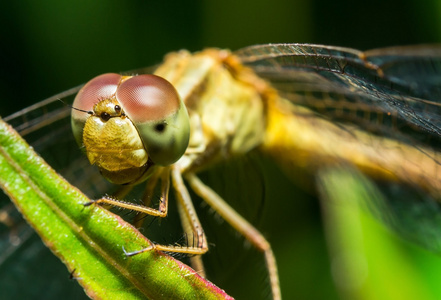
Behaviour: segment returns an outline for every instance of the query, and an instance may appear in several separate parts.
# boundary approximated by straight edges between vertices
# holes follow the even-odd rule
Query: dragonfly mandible
[[[289,172],[293,167],[312,174],[330,166],[348,165],[374,179],[398,183],[415,189],[434,200],[439,200],[440,193],[439,172],[439,138],[440,134],[439,107],[441,74],[440,67],[441,48],[434,46],[396,47],[363,52],[347,48],[299,44],[273,44],[247,47],[232,53],[225,50],[209,49],[193,54],[183,51],[167,55],[163,64],[153,70],[154,74],[163,77],[173,84],[189,112],[191,132],[189,146],[182,158],[170,166],[171,177],[179,196],[187,192],[181,178],[186,179],[190,187],[263,253],[269,271],[273,298],[279,299],[281,295],[278,280],[276,261],[268,241],[248,222],[237,214],[212,190],[197,178],[196,174],[215,163],[246,153],[255,148],[273,157]],[[17,127],[24,135],[52,123],[68,118],[70,111],[52,99],[11,115],[6,120],[20,123]],[[206,251],[205,237],[197,218],[188,231],[197,234],[200,252],[189,252],[195,254]],[[35,148],[46,147],[46,141],[39,139],[35,144]],[[169,173],[157,175],[162,182],[167,182]],[[191,215],[194,210],[190,203],[181,199],[181,205],[190,205]],[[83,185],[88,181],[89,176],[83,178]],[[428,247],[435,248],[430,242]]]

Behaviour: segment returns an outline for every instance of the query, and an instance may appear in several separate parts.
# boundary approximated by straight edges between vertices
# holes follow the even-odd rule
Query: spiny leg
[[[187,216],[187,214],[180,201],[177,201],[177,206],[180,217],[181,222],[184,232],[184,233],[187,237],[192,237],[192,245],[194,245],[194,235],[193,226],[192,226],[190,221]],[[200,276],[205,277],[206,277],[205,271],[201,255],[190,256],[190,263],[192,267]],[[187,242],[187,246],[189,244],[188,240]]]
[[[179,203],[180,214],[184,221],[183,226],[185,232],[191,232],[196,234],[196,245],[188,246],[168,246],[153,244],[152,246],[133,252],[124,252],[128,256],[133,256],[154,249],[166,252],[170,252],[185,253],[193,255],[200,255],[206,253],[208,249],[205,235],[196,213],[188,191],[185,185],[184,185],[180,169],[176,166],[172,166],[171,176],[173,185],[176,192],[177,199]]]
[[[120,185],[116,191],[117,192],[112,193],[112,195],[108,198],[115,199],[122,199],[124,198],[133,190],[134,186],[132,185]],[[107,204],[107,205],[103,203],[102,206],[103,207],[110,210],[112,207],[112,205]],[[95,200],[85,204],[85,206],[91,205]]]
[[[143,203],[145,207],[150,207],[152,200],[154,196],[155,188],[157,186],[158,180],[161,180],[161,199],[165,199],[168,195],[169,191],[169,187],[165,187],[163,184],[165,181],[168,186],[169,184],[169,172],[155,172],[147,181],[142,198]],[[135,217],[133,223],[136,228],[141,228],[144,222],[146,214],[144,213],[138,213]]]
[[[181,171],[178,167],[174,166],[171,174],[173,186],[175,190],[177,199],[179,203],[178,207],[182,222],[183,228],[186,233],[191,233],[196,236],[196,244],[188,248],[194,248],[199,249],[199,253],[193,253],[196,254],[202,254],[207,253],[208,249],[206,237],[200,222],[196,213],[195,209],[188,191],[184,183],[182,178]]]
[[[281,300],[281,294],[276,261],[273,252],[269,243],[258,230],[247,221],[230,206],[216,193],[202,182],[195,174],[187,174],[186,178],[194,191],[197,194],[202,198],[223,218],[234,228],[239,232],[255,247],[264,253],[266,263],[269,274],[273,298],[273,299]]]
[[[168,246],[156,244],[138,251],[130,252],[125,252],[126,256],[131,256],[155,249],[160,251],[169,252],[185,253],[193,255],[198,255],[206,253],[208,249],[205,236],[191,200],[190,196],[187,189],[184,184],[180,171],[177,167],[165,167],[158,176],[161,181],[161,201],[158,210],[146,206],[108,198],[103,198],[84,204],[87,206],[94,204],[101,204],[101,203],[128,209],[155,216],[164,217],[167,215],[168,205],[168,195],[170,184],[170,168],[172,171],[171,177],[172,177],[174,187],[177,193],[177,197],[181,207],[182,207],[182,215],[186,218],[189,225],[188,230],[184,224],[184,231],[189,232],[196,233],[196,245],[188,246],[178,246],[170,245]],[[152,186],[156,183],[152,183],[151,189],[153,190]]]
[[[85,206],[89,206],[93,204],[105,204],[110,205],[143,213],[154,216],[163,217],[167,216],[168,206],[168,196],[170,184],[170,167],[166,167],[161,170],[159,170],[161,179],[161,195],[160,200],[159,209],[156,209],[140,204],[128,202],[110,198],[104,197],[100,199],[91,201],[83,205]]]

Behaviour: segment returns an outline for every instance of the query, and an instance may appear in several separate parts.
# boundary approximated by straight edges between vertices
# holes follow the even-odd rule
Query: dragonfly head
[[[97,77],[88,82],[80,91],[74,100],[73,107],[80,109],[72,111],[72,129],[77,142],[85,151],[91,163],[97,165],[104,174],[132,173],[126,170],[134,168],[146,168],[151,165],[167,166],[177,161],[184,153],[188,145],[190,130],[189,120],[186,108],[174,87],[163,78],[153,75],[125,76],[109,73]],[[130,179],[124,174],[124,179],[107,178],[116,183],[129,183],[139,182],[139,174]]]

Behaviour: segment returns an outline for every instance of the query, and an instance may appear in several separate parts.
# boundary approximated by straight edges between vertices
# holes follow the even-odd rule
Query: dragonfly
[[[398,47],[361,51],[342,47],[302,44],[269,44],[252,46],[235,51],[208,49],[192,54],[186,51],[172,53],[166,56],[163,63],[146,71],[164,78],[173,85],[188,112],[190,133],[187,147],[180,158],[173,159],[153,177],[163,185],[159,215],[164,215],[170,179],[176,190],[185,231],[196,236],[192,245],[182,247],[184,252],[199,254],[206,252],[208,244],[184,182],[247,240],[262,253],[267,267],[272,299],[281,299],[276,260],[269,241],[249,222],[241,216],[212,189],[199,179],[198,174],[217,164],[256,150],[273,158],[287,173],[298,170],[313,176],[328,168],[343,166],[370,178],[375,182],[387,182],[396,187],[415,192],[415,204],[427,201],[436,205],[440,198],[439,161],[440,122],[439,101],[441,94],[441,46],[418,46]],[[77,87],[18,112],[6,118],[50,163],[61,164],[60,172],[79,188],[95,195],[110,190],[110,184],[102,179],[97,170],[79,176],[87,162],[78,150],[73,155],[54,153],[53,140],[66,145],[74,143],[73,135],[65,135],[70,129],[71,108],[59,104],[58,99],[77,93],[82,87]],[[429,233],[413,229],[409,236],[433,251],[439,251],[438,240],[428,238]],[[403,224],[391,221],[384,217],[398,205],[392,203],[379,218],[406,234]],[[401,189],[388,190],[386,185],[385,191],[393,200]],[[99,201],[118,206],[119,201],[101,197]],[[124,198],[128,191],[117,191],[117,198]],[[202,270],[202,265],[197,255],[193,262]],[[73,111],[73,115],[88,116],[87,112]],[[140,204],[124,204],[135,211]],[[35,135],[40,130],[47,131],[48,135]],[[151,209],[147,208],[141,211],[149,213]],[[164,251],[174,250],[165,246]],[[70,145],[65,149],[76,149]]]

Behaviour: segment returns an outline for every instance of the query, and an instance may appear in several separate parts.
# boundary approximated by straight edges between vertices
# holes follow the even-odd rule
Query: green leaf
[[[354,169],[341,167],[336,167],[323,170],[318,174],[319,189],[323,199],[322,203],[324,219],[332,264],[332,272],[337,287],[344,299],[439,299],[441,291],[439,287],[439,271],[433,272],[429,266],[433,266],[438,271],[441,264],[439,257],[401,239],[385,228],[372,214],[373,210],[381,208],[381,214],[389,212],[389,217],[392,217],[392,211],[386,209],[388,200],[375,183]],[[404,201],[403,195],[400,200]],[[435,284],[432,278],[436,279]]]
[[[132,226],[116,215],[98,206],[84,207],[84,203],[91,201],[87,197],[61,177],[45,163],[8,124],[0,119],[0,185],[49,248],[64,262],[74,278],[81,284],[90,298],[99,299],[231,299],[224,291],[202,278],[186,265],[159,251],[151,250],[129,258],[125,255],[123,249],[129,252],[143,249],[153,244]]]

